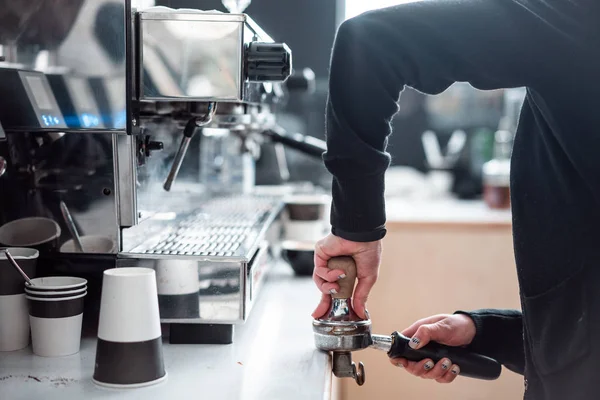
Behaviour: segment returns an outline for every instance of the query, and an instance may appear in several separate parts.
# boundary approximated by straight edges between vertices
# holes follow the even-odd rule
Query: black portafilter
[[[486,356],[472,352],[465,348],[459,347],[446,346],[432,341],[422,348],[417,350],[413,349],[409,346],[410,338],[403,335],[398,332],[394,332],[390,336],[384,335],[372,335],[373,343],[371,347],[385,351],[390,358],[404,358],[410,361],[418,362],[425,359],[431,359],[435,364],[444,358],[450,359],[452,363],[460,366],[460,376],[483,380],[495,380],[500,376],[502,367],[498,361]]]
[[[316,347],[320,350],[332,352],[332,369],[335,376],[355,379],[359,386],[365,383],[365,368],[361,362],[357,367],[352,361],[351,352],[362,350],[370,347],[376,349],[385,351],[390,358],[404,358],[410,361],[418,362],[430,358],[435,364],[444,358],[449,359],[460,368],[460,376],[483,380],[495,380],[500,376],[502,367],[499,362],[489,357],[475,353],[465,348],[442,345],[433,341],[418,350],[412,349],[409,345],[410,339],[397,331],[389,335],[371,335],[371,320],[361,320],[353,310],[352,297],[356,276],[356,266],[352,257],[335,257],[329,260],[328,266],[329,270],[343,270],[346,276],[338,281],[340,289],[338,293],[332,295],[332,301],[329,311],[323,317],[313,320],[313,330]]]
[[[285,86],[289,92],[299,93],[308,95],[313,94],[316,90],[316,86],[315,75],[311,68],[306,68],[297,71],[293,71],[291,75],[286,79]]]
[[[320,139],[310,136],[297,133],[289,133],[280,127],[274,127],[261,132],[261,133],[275,143],[280,143],[286,146],[299,151],[307,155],[320,159],[327,149],[326,142]]]

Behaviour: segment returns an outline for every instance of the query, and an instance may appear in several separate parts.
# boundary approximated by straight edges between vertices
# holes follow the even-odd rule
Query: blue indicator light
[[[100,120],[98,116],[92,114],[84,113],[81,116],[81,118],[83,126],[87,128],[99,126],[100,122]]]
[[[61,122],[60,118],[59,118],[55,116],[42,114],[41,117],[43,122],[45,126],[55,126],[60,124]]]

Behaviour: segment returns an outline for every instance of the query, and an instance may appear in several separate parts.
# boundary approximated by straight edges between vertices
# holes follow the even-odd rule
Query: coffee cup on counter
[[[0,351],[14,351],[23,349],[29,345],[30,335],[30,328],[28,308],[26,296],[24,289],[25,280],[15,268],[11,265],[4,252],[0,252]],[[31,278],[35,278],[39,253],[37,250],[28,248],[8,248],[9,253],[15,260],[23,271]]]
[[[198,265],[197,260],[184,260],[170,259],[168,260],[157,260],[155,269],[156,273],[157,287],[159,306],[162,319],[199,318],[200,314],[199,305],[199,293],[200,287]]]
[[[56,248],[61,232],[60,226],[52,219],[40,217],[29,217],[12,221],[5,224],[0,227],[0,244],[11,247],[21,247],[34,248],[38,250],[43,250]]]
[[[292,195],[287,197],[285,201],[284,232],[284,240],[306,242],[316,242],[326,234],[326,227],[327,214],[330,203],[330,197],[326,195],[314,194],[305,194],[303,195]]]
[[[80,350],[84,303],[87,292],[85,288],[77,293],[47,292],[52,294],[37,295],[27,292],[26,296],[29,303],[29,317],[31,326],[32,346],[34,354],[43,357],[61,357],[77,354]]]
[[[284,241],[281,245],[281,256],[291,267],[296,274],[300,276],[310,276],[313,274],[314,266],[314,256],[315,244],[311,242],[291,241]]]
[[[96,385],[111,388],[130,388],[148,386],[164,381],[167,377],[162,353],[162,335],[160,323],[156,276],[154,269],[133,267],[131,268],[115,268],[104,271],[101,299],[95,366],[93,381]]]

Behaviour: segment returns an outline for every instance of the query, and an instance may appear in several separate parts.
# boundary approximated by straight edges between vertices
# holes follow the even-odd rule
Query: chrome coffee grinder
[[[362,361],[357,366],[352,360],[352,352],[370,348],[385,351],[390,358],[404,358],[410,361],[420,361],[428,358],[436,363],[443,358],[448,358],[460,367],[461,376],[484,380],[495,380],[500,376],[502,365],[492,358],[472,352],[465,348],[447,346],[432,342],[417,351],[409,346],[410,339],[397,331],[389,335],[379,335],[371,333],[371,319],[361,320],[352,308],[352,296],[357,275],[356,266],[353,257],[333,257],[327,265],[330,270],[344,270],[346,277],[338,281],[340,289],[337,294],[333,294],[330,309],[324,316],[313,321],[313,329],[316,347],[320,350],[332,353],[332,373],[339,378],[353,378],[359,386],[365,384],[365,369]]]

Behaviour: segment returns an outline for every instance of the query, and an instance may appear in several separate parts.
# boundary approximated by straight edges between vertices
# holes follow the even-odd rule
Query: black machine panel
[[[9,68],[0,68],[0,119],[6,131],[21,131],[54,130],[67,128],[63,115],[46,77],[43,73],[35,71],[21,70]]]
[[[69,128],[80,129],[104,128],[103,121],[91,88],[90,83],[86,78],[66,75],[67,74],[46,74],[47,78],[64,116],[66,124]]]

